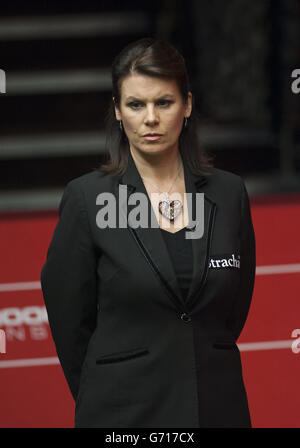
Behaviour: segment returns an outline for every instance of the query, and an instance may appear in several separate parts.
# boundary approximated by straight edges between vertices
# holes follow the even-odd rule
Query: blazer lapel
[[[200,296],[203,287],[207,277],[210,255],[210,250],[213,233],[216,208],[215,202],[210,199],[205,192],[205,185],[207,182],[207,176],[198,176],[194,174],[185,165],[185,177],[186,191],[192,193],[192,209],[189,213],[189,217],[191,215],[194,223],[196,220],[196,193],[204,193],[204,216],[202,217],[204,220],[204,224],[197,221],[196,226],[203,226],[203,235],[199,238],[192,238],[193,258],[193,274],[191,283],[186,302],[189,308],[192,308],[195,303]],[[193,231],[196,232],[197,228],[195,227]]]
[[[133,227],[129,215],[132,208],[137,207],[128,205],[129,198],[132,193],[137,192],[142,193],[148,197],[148,194],[129,150],[127,169],[124,174],[119,180],[116,186],[117,198],[119,192],[119,188],[127,189],[127,195],[122,194],[122,199],[119,195],[119,207],[123,214],[123,218],[127,224],[128,228],[142,253],[161,282],[176,307],[185,313],[194,304],[205,281],[207,273],[209,261],[209,250],[213,227],[213,220],[215,205],[205,194],[204,218],[204,233],[202,238],[192,239],[193,255],[193,276],[187,298],[183,298],[179,286],[170,256],[157,222],[150,200],[148,200],[148,222],[149,224],[147,228],[140,227],[136,228]],[[202,185],[206,183],[206,176],[197,176],[190,172],[187,165],[184,163],[186,191],[192,193],[201,192]],[[193,205],[191,211],[189,207],[189,218],[193,210],[193,219],[195,219],[195,196],[193,193]],[[151,227],[150,222],[155,223],[155,227]]]

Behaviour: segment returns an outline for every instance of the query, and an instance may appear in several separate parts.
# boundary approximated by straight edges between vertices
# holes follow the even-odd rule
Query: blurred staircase
[[[39,195],[45,193],[45,207],[57,205],[57,199],[67,181],[96,167],[104,157],[104,121],[111,94],[110,66],[115,55],[129,42],[155,33],[157,0],[148,5],[139,1],[123,2],[94,1],[84,2],[35,2],[1,5],[0,32],[0,68],[6,72],[6,93],[0,95],[0,162],[1,166],[0,189],[7,192],[6,207],[24,204],[25,196],[30,209],[36,189],[40,189]],[[13,199],[18,191],[17,203]]]
[[[196,109],[201,109],[202,103],[201,96],[206,94],[199,77],[199,62],[202,56],[198,49],[203,47],[208,54],[212,53],[209,40],[197,37],[199,26],[198,1],[168,0],[145,2],[134,0],[94,1],[61,1],[33,0],[25,3],[18,0],[1,4],[0,31],[0,68],[6,72],[6,93],[0,95],[0,210],[24,210],[57,208],[62,191],[68,181],[97,167],[105,157],[104,122],[111,95],[110,69],[113,58],[127,43],[146,36],[153,36],[169,40],[185,55],[195,97],[200,99]],[[216,157],[216,166],[246,176],[250,193],[258,194],[270,191],[300,191],[299,170],[300,166],[299,127],[299,98],[294,95],[284,114],[289,123],[292,114],[295,124],[285,132],[274,134],[269,129],[250,127],[245,123],[219,123],[215,116],[207,121],[203,120],[202,138],[204,143]],[[293,32],[274,60],[280,63],[280,55],[287,55],[286,47],[294,50],[299,32],[297,15],[286,7],[287,24],[294,23]],[[213,10],[204,19],[205,6],[204,2],[200,14],[210,30],[213,23]],[[279,84],[274,84],[275,101],[279,101],[278,89],[282,80],[278,79]],[[210,67],[205,65],[200,69],[210,79]],[[276,10],[275,21],[281,17],[282,11]],[[275,22],[274,32],[275,37],[278,26]],[[295,155],[293,139],[297,142]],[[208,4],[206,9],[214,9]],[[205,119],[205,111],[200,111]]]

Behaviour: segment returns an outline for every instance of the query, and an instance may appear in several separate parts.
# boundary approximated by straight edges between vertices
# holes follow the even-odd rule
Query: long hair
[[[183,56],[171,45],[164,41],[151,38],[143,38],[128,45],[117,55],[112,64],[112,97],[106,119],[106,150],[109,154],[109,159],[106,164],[102,164],[96,169],[103,172],[118,176],[122,175],[126,169],[128,161],[129,147],[129,143],[124,130],[120,128],[119,123],[116,119],[115,114],[115,106],[119,107],[120,103],[122,81],[128,76],[134,73],[142,74],[155,78],[163,78],[172,79],[176,81],[184,102],[188,101],[189,81],[185,63]],[[213,158],[209,156],[199,142],[199,130],[200,118],[194,107],[193,108],[186,127],[184,125],[179,138],[179,149],[181,156],[186,162],[191,170],[195,174],[204,174],[209,175],[213,166],[212,162]]]

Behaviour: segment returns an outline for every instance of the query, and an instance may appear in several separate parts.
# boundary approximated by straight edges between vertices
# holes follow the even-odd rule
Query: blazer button
[[[190,322],[191,320],[191,318],[188,314],[184,313],[182,314],[181,315],[181,319],[185,322]]]

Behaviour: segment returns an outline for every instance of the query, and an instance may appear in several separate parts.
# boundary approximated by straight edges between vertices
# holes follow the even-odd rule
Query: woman
[[[113,89],[109,138],[110,159],[107,164],[68,183],[59,207],[59,218],[41,274],[41,283],[53,338],[65,376],[76,404],[75,427],[129,427],[144,428],[251,427],[246,391],[244,387],[240,355],[236,342],[245,323],[253,291],[255,271],[255,240],[247,192],[240,176],[213,167],[197,143],[197,124],[184,61],[181,55],[167,43],[148,38],[128,45],[115,59],[112,69]]]

